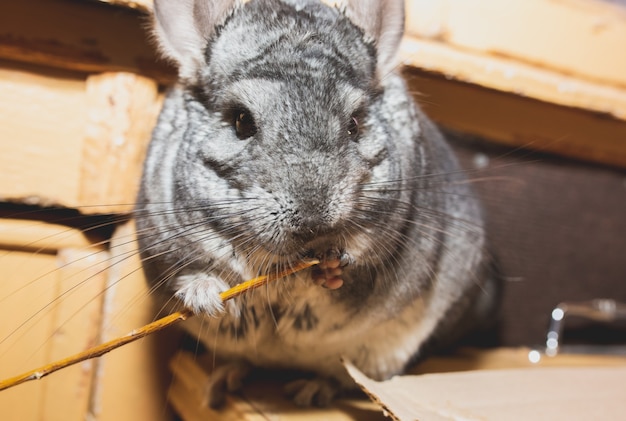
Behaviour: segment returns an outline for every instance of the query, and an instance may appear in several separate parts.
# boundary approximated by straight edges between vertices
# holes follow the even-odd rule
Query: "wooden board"
[[[109,73],[87,76],[71,72],[0,62],[0,165],[3,169],[3,176],[0,180],[0,200],[44,206],[60,206],[78,208],[84,213],[112,213],[129,212],[135,200],[144,154],[160,105],[156,82],[151,79],[128,73]]]
[[[98,360],[98,369],[92,397],[91,414],[94,420],[103,421],[138,420],[166,421],[171,419],[165,396],[169,379],[166,369],[169,348],[176,344],[175,333],[171,330],[158,333],[127,345],[108,354]],[[108,275],[104,295],[104,311],[102,322],[100,342],[105,342],[126,334],[131,331],[155,320],[157,310],[153,306],[148,286],[143,276],[132,223],[119,225],[111,241]]]
[[[84,78],[71,73],[59,71],[41,72],[32,68],[3,63],[0,67],[0,166],[3,170],[3,176],[0,180],[0,199],[5,201],[17,198],[24,202],[33,204],[76,203],[77,194],[80,188],[80,171],[84,130],[87,117],[87,98]]]
[[[0,242],[3,246],[0,250],[0,339],[0,377],[4,379],[91,347],[99,340],[102,305],[101,292],[106,278],[103,266],[108,259],[108,253],[101,247],[86,248],[81,236],[64,227],[31,221],[15,223],[9,220],[0,220]],[[0,411],[3,419],[33,421],[42,419],[51,420],[85,419],[89,408],[95,364],[91,362],[71,367],[43,380],[22,385],[0,392]],[[48,247],[33,251],[19,251],[8,247],[16,238],[17,233],[24,229],[32,230],[38,224],[50,239],[54,237],[63,238],[63,248],[55,251]]]
[[[521,102],[526,99],[536,99],[544,102],[606,115],[611,118],[626,121],[626,86],[618,83],[606,83],[571,72],[565,73],[543,66],[523,61],[509,56],[464,49],[442,42],[408,36],[403,42],[400,57],[405,65],[422,71],[441,75],[452,82],[457,81],[493,90],[510,94],[512,98],[519,98]]]
[[[0,362],[0,379],[5,379],[65,358],[143,326],[154,319],[154,310],[136,251],[132,224],[122,224],[114,235],[110,247],[89,243],[81,233],[71,228],[39,221],[0,219]],[[172,418],[166,402],[166,390],[169,380],[166,370],[169,344],[177,344],[167,331],[128,345],[104,356],[63,369],[39,380],[28,382],[0,392],[0,417],[4,420],[36,421],[41,420],[79,420],[88,419],[102,421],[137,420],[166,421]],[[30,241],[37,230],[46,237],[43,242]],[[56,238],[59,248],[52,247]]]
[[[493,57],[511,58],[521,63],[589,81],[626,89],[626,56],[623,52],[626,39],[626,7],[600,0],[509,0],[505,1],[481,0],[407,0],[407,33],[413,37],[432,40],[452,47],[460,51]],[[511,69],[511,82],[515,83],[516,74]]]
[[[499,91],[461,82],[450,81],[444,77],[421,71],[409,70],[406,74],[411,88],[429,116],[442,125],[462,133],[478,136],[511,146],[562,155],[581,160],[626,168],[626,121],[613,118],[604,114],[593,113],[577,108],[564,107],[530,98],[521,98]]]
[[[119,1],[114,3],[125,7],[114,7],[108,4],[87,0],[21,0],[21,1],[0,1],[0,58],[46,66],[92,73],[115,71],[135,72],[158,79],[171,79],[174,74],[171,67],[164,61],[157,61],[155,50],[149,40],[149,33],[146,29],[149,25],[149,18],[145,11],[132,6],[138,6],[140,2]]]

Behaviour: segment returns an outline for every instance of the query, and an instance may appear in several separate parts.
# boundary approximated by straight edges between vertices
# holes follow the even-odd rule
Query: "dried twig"
[[[37,380],[54,372],[83,361],[101,356],[108,352],[158,331],[194,315],[190,310],[184,310],[167,316],[133,331],[126,335],[112,340],[77,354],[5,380],[0,381],[0,391],[31,380]],[[246,291],[257,287],[320,263],[316,260],[307,260],[289,269],[279,273],[261,276],[242,283],[222,293],[221,298],[226,301],[239,295]]]

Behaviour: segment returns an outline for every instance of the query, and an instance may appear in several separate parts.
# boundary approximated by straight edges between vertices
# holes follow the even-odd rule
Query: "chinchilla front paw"
[[[205,314],[211,316],[219,316],[226,311],[233,316],[237,317],[239,314],[238,308],[231,299],[227,304],[222,299],[220,294],[231,287],[223,280],[212,275],[200,273],[180,276],[176,282],[179,287],[175,294],[176,298],[182,301],[185,307],[197,314]]]

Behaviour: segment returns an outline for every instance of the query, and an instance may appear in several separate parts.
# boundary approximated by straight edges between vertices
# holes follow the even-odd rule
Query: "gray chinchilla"
[[[314,0],[155,0],[155,35],[162,52],[179,66],[179,82],[168,94],[147,155],[136,214],[144,271],[163,302],[188,307],[199,315],[184,324],[226,363],[213,375],[210,404],[219,405],[225,389],[235,389],[249,367],[288,368],[314,373],[318,377],[289,384],[286,389],[300,405],[327,404],[340,391],[354,386],[341,365],[342,356],[373,379],[385,379],[401,372],[431,345],[445,343],[492,316],[497,283],[491,273],[480,207],[442,135],[413,102],[394,60],[404,27],[403,0],[348,0],[334,8]],[[218,293],[249,278],[288,267],[308,257],[320,258],[320,265],[248,293],[223,307]]]

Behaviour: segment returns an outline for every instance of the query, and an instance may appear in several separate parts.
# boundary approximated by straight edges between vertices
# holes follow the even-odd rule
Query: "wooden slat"
[[[78,73],[6,63],[0,63],[0,166],[3,170],[3,176],[0,180],[0,200],[44,206],[60,206],[76,208],[87,214],[102,213],[127,213],[132,209],[138,187],[144,154],[161,104],[156,81],[136,74],[114,72],[85,77]]]
[[[406,37],[402,45],[401,56],[404,64],[419,70],[442,75],[449,79],[511,94],[512,97],[531,98],[554,104],[605,114],[614,118],[626,121],[626,86],[601,83],[570,74],[563,74],[548,68],[527,63],[509,57],[461,49],[446,43],[413,37]]]
[[[411,35],[444,43],[460,50],[495,56],[512,58],[520,62],[598,83],[626,88],[626,55],[624,51],[626,39],[626,7],[599,0],[510,0],[504,1],[482,0],[407,0],[407,32]]]
[[[453,354],[445,356],[434,356],[424,361],[410,370],[408,374],[414,375],[418,374],[455,372],[477,370],[490,370],[520,368],[558,367],[626,367],[626,357],[617,355],[560,354],[554,357],[543,356],[538,363],[531,362],[528,357],[531,350],[525,347],[518,348],[501,348],[480,350],[468,348],[460,350]]]
[[[174,378],[168,397],[184,421],[219,420],[230,420],[255,421],[268,420],[297,421],[309,419],[314,420],[343,421],[357,420],[364,421],[385,421],[385,417],[375,404],[363,396],[362,398],[355,397],[339,399],[328,408],[304,408],[298,407],[286,397],[282,389],[282,383],[274,379],[264,378],[248,382],[240,393],[228,395],[224,408],[216,410],[205,407],[203,392],[210,377],[206,365],[208,359],[197,359],[189,352],[181,351],[171,360],[170,365]]]
[[[49,362],[56,361],[90,348],[99,343],[100,333],[100,322],[103,312],[103,291],[106,284],[109,254],[105,251],[95,252],[83,249],[60,249],[57,261],[59,268],[55,273],[58,285],[58,291],[63,295],[58,298],[58,305],[53,320],[55,328],[51,333],[50,342]],[[42,412],[47,420],[54,421],[77,420],[89,418],[91,400],[92,386],[95,376],[96,360],[89,360],[77,365],[70,367],[43,379],[44,391],[42,403]]]
[[[99,0],[99,1],[113,5],[118,6],[134,9],[147,13],[151,11],[153,6],[153,0]]]
[[[114,7],[107,4],[84,0],[75,1],[69,0],[22,0],[22,1],[0,1],[0,58],[86,72],[96,73],[108,71],[128,71],[135,72],[159,79],[171,79],[176,72],[163,61],[156,61],[155,50],[148,39],[149,17],[144,13],[140,13],[127,7]]]
[[[18,199],[26,204],[53,205],[61,203],[75,204],[79,189],[80,180],[78,176],[82,157],[82,148],[87,110],[87,101],[84,78],[76,73],[51,69],[44,72],[37,68],[0,61],[0,166],[2,173],[0,180],[0,201]]]
[[[453,82],[443,77],[416,71],[408,71],[409,86],[415,92],[417,100],[422,103],[427,113],[436,121],[445,126],[461,132],[482,137],[508,145],[558,154],[582,160],[622,167],[626,167],[626,121],[615,119],[605,115],[574,108],[560,106],[528,98],[522,98],[497,91],[459,82]]]
[[[88,114],[86,124],[86,133],[83,145],[82,164],[80,176],[81,183],[77,201],[82,213],[116,213],[132,211],[139,185],[144,157],[160,107],[161,100],[158,96],[157,85],[153,79],[129,73],[105,73],[88,77],[86,85]]]
[[[46,364],[59,357],[68,355],[91,346],[99,335],[99,318],[102,311],[101,291],[105,277],[101,263],[109,258],[104,250],[63,249],[57,254],[49,254],[1,249],[0,254],[0,320],[0,378],[6,378]],[[75,366],[35,382],[18,386],[0,393],[0,412],[2,419],[23,421],[82,419],[87,419],[93,373],[93,364],[89,363]]]
[[[91,413],[97,421],[137,420],[170,421],[165,398],[168,379],[164,374],[167,362],[166,358],[168,346],[175,346],[176,342],[167,336],[173,331],[166,331],[145,338],[116,350],[98,359],[98,376],[94,386]],[[138,254],[137,254],[132,223],[121,225],[115,232],[111,242],[108,276],[105,294],[105,311],[103,315],[101,343],[126,334],[154,320],[158,309],[153,304],[147,284],[144,279]]]
[[[53,300],[57,291],[55,272],[57,267],[55,255],[35,254],[24,252],[12,252],[9,256],[6,250],[0,250],[0,274],[2,289],[0,289],[0,361],[0,378],[7,378],[47,363],[50,343],[45,340],[50,337],[53,327],[50,310],[44,310],[43,317],[39,317],[35,314]],[[32,382],[0,393],[0,409],[3,419],[33,421],[42,419],[42,408],[41,403],[44,396],[45,386],[42,382]],[[34,288],[28,288],[27,282],[37,280]]]
[[[32,251],[36,253],[49,253],[56,254],[57,250],[61,248],[88,248],[92,245],[88,238],[80,231],[63,225],[48,223],[43,221],[0,218],[0,247],[10,250],[17,250]]]

